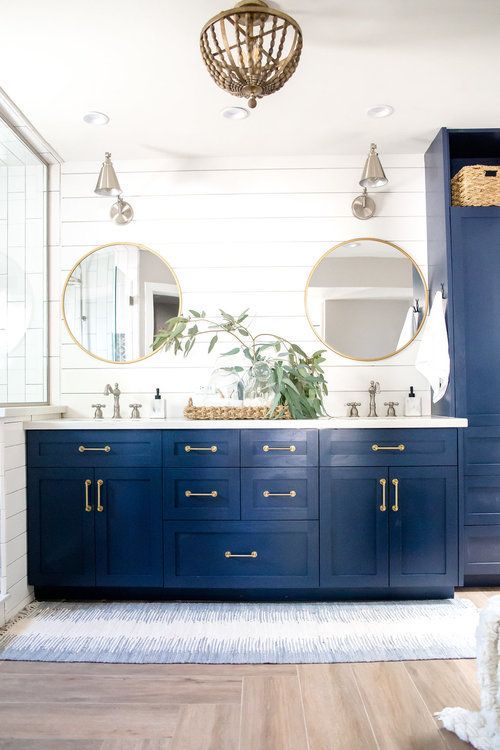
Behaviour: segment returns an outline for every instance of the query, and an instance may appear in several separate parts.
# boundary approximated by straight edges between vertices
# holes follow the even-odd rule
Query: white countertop
[[[105,430],[114,429],[221,429],[300,429],[308,428],[321,429],[367,429],[390,428],[394,429],[411,428],[450,428],[467,427],[468,419],[447,417],[426,416],[419,417],[335,418],[323,418],[315,420],[189,420],[184,418],[170,419],[141,419],[137,420],[123,419],[119,420],[105,419],[100,420],[70,419],[51,419],[25,422],[25,430],[72,429],[101,429]]]

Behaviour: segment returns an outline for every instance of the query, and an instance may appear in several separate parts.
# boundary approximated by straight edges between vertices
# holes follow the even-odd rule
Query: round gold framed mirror
[[[307,318],[315,334],[326,346],[345,358],[360,361],[376,361],[391,357],[403,350],[418,336],[428,312],[428,287],[422,271],[410,255],[394,243],[374,238],[355,238],[341,243],[328,250],[316,263],[309,274],[305,294],[305,305]]]
[[[181,308],[181,288],[172,267],[156,252],[142,245],[134,243],[111,243],[96,248],[81,258],[70,271],[65,282],[62,295],[62,312],[64,321],[71,337],[78,346],[95,358],[114,364],[122,364],[136,362],[153,355],[158,349],[153,349],[154,336],[170,318],[179,315]]]

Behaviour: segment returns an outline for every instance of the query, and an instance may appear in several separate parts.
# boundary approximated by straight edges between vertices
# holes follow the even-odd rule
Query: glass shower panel
[[[47,167],[4,122],[0,120],[0,404],[45,403],[47,399],[48,346],[47,323],[47,252],[46,241]]]

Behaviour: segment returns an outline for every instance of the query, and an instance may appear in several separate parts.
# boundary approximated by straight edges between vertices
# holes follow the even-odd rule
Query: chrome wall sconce
[[[374,200],[368,196],[367,192],[368,188],[378,188],[386,185],[388,181],[378,156],[376,144],[372,143],[370,147],[370,151],[366,160],[359,183],[363,188],[363,193],[355,198],[351,206],[353,215],[357,218],[363,220],[371,218],[375,213],[376,205]]]
[[[130,204],[124,201],[122,197],[122,190],[117,177],[115,170],[111,161],[111,152],[106,152],[104,161],[102,165],[94,192],[98,195],[105,196],[118,196],[117,202],[113,204],[110,210],[110,217],[117,225],[124,225],[130,223],[134,217],[134,212]]]

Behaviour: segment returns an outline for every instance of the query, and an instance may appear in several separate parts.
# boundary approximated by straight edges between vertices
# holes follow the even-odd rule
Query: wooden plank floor
[[[473,660],[432,661],[315,665],[125,665],[0,662],[0,750],[444,750],[470,747],[440,727],[432,714],[448,704],[477,709],[479,696]],[[459,591],[456,595],[472,599],[480,607],[499,590]]]

